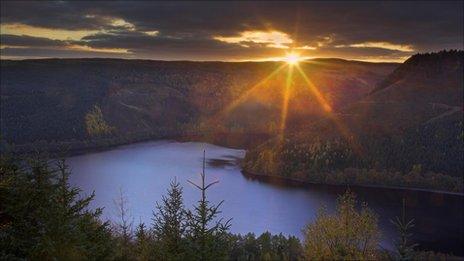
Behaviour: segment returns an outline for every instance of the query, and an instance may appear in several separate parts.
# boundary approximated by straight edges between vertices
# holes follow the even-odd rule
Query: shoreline
[[[316,185],[333,186],[344,187],[348,186],[349,187],[372,188],[376,188],[388,190],[414,191],[420,192],[424,192],[438,194],[443,194],[464,197],[464,193],[448,191],[420,188],[409,187],[393,186],[372,185],[364,184],[344,184],[328,183],[324,183],[312,182],[307,180],[295,178],[278,176],[276,175],[270,175],[254,173],[246,170],[242,169],[242,173],[246,176],[262,179],[276,179],[291,182],[297,183],[297,185]]]
[[[238,148],[246,150],[249,145],[250,142],[246,142],[248,146],[238,146],[244,143],[233,146],[228,142],[223,139],[214,138],[212,139],[206,135],[192,134],[182,135],[163,135],[156,137],[146,137],[123,142],[115,142],[114,144],[96,145],[92,146],[92,141],[88,141],[76,142],[82,147],[72,148],[63,152],[58,148],[42,151],[53,155],[55,154],[55,158],[59,158],[56,155],[62,153],[61,157],[72,157],[92,153],[97,153],[115,149],[123,146],[134,145],[140,143],[161,141],[192,142],[203,142],[231,148]],[[423,188],[395,186],[374,185],[364,184],[350,184],[328,183],[321,183],[293,177],[286,177],[275,175],[271,175],[251,172],[244,169],[240,162],[242,159],[237,160],[237,165],[240,166],[242,174],[249,177],[264,179],[276,179],[300,185],[313,185],[336,186],[340,187],[345,186],[367,188],[375,188],[393,190],[410,191],[414,191],[459,196],[464,197],[464,193]],[[20,148],[19,155],[23,156],[35,152],[31,149],[23,149],[26,147],[32,148],[31,144],[16,145],[14,148]],[[223,134],[220,136],[235,135],[238,133],[222,133]],[[260,136],[261,138],[266,135],[257,132],[256,136]],[[65,141],[57,146],[66,146]],[[241,133],[237,135],[246,135],[246,134]]]
[[[215,133],[191,133],[150,135],[133,138],[132,140],[123,140],[119,138],[112,138],[95,140],[73,141],[64,141],[57,143],[37,144],[31,143],[12,145],[8,145],[1,144],[0,154],[6,153],[10,152],[19,156],[26,156],[37,152],[50,154],[54,157],[70,157],[90,153],[95,153],[114,149],[123,146],[153,141],[172,140],[180,142],[204,142],[226,147],[237,149],[246,149],[262,142],[270,138],[271,134],[256,132],[258,133],[243,133],[221,132]]]

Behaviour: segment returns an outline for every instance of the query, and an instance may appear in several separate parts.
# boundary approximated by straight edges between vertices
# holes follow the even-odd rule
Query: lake
[[[103,219],[117,221],[116,200],[121,190],[128,202],[130,213],[135,225],[140,222],[150,224],[156,201],[160,201],[173,179],[177,179],[183,187],[185,206],[191,208],[199,199],[200,193],[188,180],[199,183],[202,166],[203,150],[206,150],[206,175],[208,181],[220,181],[208,190],[208,198],[211,202],[218,203],[223,200],[222,215],[225,219],[232,218],[231,232],[242,233],[253,232],[258,235],[266,231],[276,234],[294,235],[302,238],[302,228],[314,219],[318,209],[324,206],[330,211],[334,211],[337,197],[347,189],[343,186],[312,185],[289,182],[279,179],[257,178],[242,174],[238,161],[246,155],[244,150],[232,149],[205,143],[191,142],[158,141],[140,143],[119,147],[103,152],[90,153],[68,158],[68,163],[73,171],[69,181],[82,189],[84,194],[89,194],[95,191],[95,199],[91,204],[91,208],[104,207]],[[406,216],[415,219],[414,239],[423,248],[463,255],[463,196],[420,191],[355,187],[349,188],[357,194],[359,200],[367,203],[379,216],[379,221],[382,232],[382,246],[391,250],[396,231],[389,220],[401,213],[402,197],[406,199]]]

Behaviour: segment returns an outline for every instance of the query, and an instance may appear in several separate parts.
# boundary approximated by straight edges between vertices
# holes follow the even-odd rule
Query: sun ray
[[[236,99],[224,109],[219,112],[213,119],[216,119],[223,115],[227,114],[228,113],[234,109],[239,105],[245,101],[250,95],[256,91],[257,91],[257,89],[268,81],[284,68],[287,64],[284,63],[272,72],[266,77],[249,89],[246,92]]]
[[[312,93],[316,98],[318,102],[322,107],[326,113],[326,115],[334,124],[343,137],[349,142],[355,153],[360,154],[364,153],[362,147],[356,139],[355,135],[348,129],[332,110],[332,108],[325,99],[318,89],[307,76],[301,68],[296,64],[297,69]]]
[[[296,65],[296,67],[302,77],[312,93],[316,98],[318,102],[324,110],[324,111],[329,113],[332,112],[332,108],[330,105],[323,96],[321,92],[318,89],[307,76],[301,68],[300,66]]]
[[[287,77],[286,78],[286,82],[282,104],[281,116],[280,123],[280,127],[279,131],[280,133],[280,137],[283,139],[286,126],[287,117],[288,111],[288,102],[289,102],[291,86],[293,78],[293,67],[294,67],[291,63],[288,67]]]

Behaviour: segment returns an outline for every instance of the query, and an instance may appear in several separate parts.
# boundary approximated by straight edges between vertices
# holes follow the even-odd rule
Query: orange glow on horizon
[[[302,58],[298,55],[300,54],[294,53],[290,53],[286,55],[283,60],[290,65],[294,65],[298,64],[301,59]]]

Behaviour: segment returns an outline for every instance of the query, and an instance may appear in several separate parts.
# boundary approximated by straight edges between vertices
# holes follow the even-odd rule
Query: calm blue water
[[[202,152],[206,149],[207,166],[206,171],[207,181],[220,181],[208,191],[208,200],[217,203],[224,199],[222,216],[227,219],[232,218],[232,233],[243,233],[252,232],[259,234],[266,231],[294,235],[301,237],[303,226],[314,219],[318,209],[324,205],[330,212],[334,210],[337,196],[345,191],[345,187],[315,185],[297,185],[277,180],[267,180],[251,178],[242,174],[236,160],[244,157],[246,151],[227,148],[204,143],[190,142],[182,143],[170,141],[156,141],[123,146],[107,151],[87,154],[69,158],[68,162],[72,169],[71,183],[80,187],[86,195],[95,191],[95,200],[91,203],[93,207],[104,207],[103,218],[113,221],[118,220],[115,202],[121,189],[128,202],[131,217],[135,224],[142,222],[150,224],[155,203],[165,194],[170,182],[175,178],[180,182],[184,189],[184,199],[186,207],[190,208],[200,198],[200,192],[186,181],[199,182],[202,163]],[[399,214],[401,199],[405,196],[408,206],[407,214],[416,219],[416,240],[424,247],[456,253],[462,253],[461,245],[463,241],[462,207],[463,197],[433,193],[366,188],[350,188],[357,194],[359,199],[368,203],[379,215],[379,221],[383,234],[383,246],[389,248],[395,233],[389,219]]]

